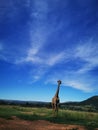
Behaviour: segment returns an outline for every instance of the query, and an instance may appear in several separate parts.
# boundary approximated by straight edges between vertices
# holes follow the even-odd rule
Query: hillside
[[[98,108],[98,96],[94,96],[89,98],[88,99],[81,102],[78,104],[85,105],[90,105],[94,106]]]
[[[79,102],[69,102],[61,103],[61,108],[73,110],[86,111],[98,112],[98,96],[94,96],[92,97],[91,97],[83,101]]]

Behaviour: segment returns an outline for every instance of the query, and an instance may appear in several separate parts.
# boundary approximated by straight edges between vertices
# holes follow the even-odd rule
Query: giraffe
[[[54,111],[54,112],[58,112],[58,108],[60,100],[59,99],[59,92],[61,81],[61,80],[56,81],[58,82],[58,85],[57,90],[54,97],[52,99],[52,107]]]

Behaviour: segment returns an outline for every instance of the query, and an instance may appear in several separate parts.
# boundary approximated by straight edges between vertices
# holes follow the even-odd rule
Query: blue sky
[[[59,96],[61,102],[70,101],[81,101],[90,97],[94,95],[98,95],[98,1],[96,0],[33,0],[0,0],[0,99],[28,100],[41,101],[50,101],[54,95],[57,87],[57,81],[58,79],[62,80]]]

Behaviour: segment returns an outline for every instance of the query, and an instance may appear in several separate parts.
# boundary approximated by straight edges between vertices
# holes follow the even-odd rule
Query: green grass
[[[21,113],[14,108],[15,107],[9,106],[0,106],[0,117],[8,119],[11,119],[12,116],[17,116]]]
[[[12,119],[12,116],[15,116],[21,119],[29,120],[33,121],[34,120],[47,120],[55,123],[68,124],[76,124],[83,125],[92,130],[94,129],[92,128],[98,128],[98,113],[84,112],[75,111],[67,110],[59,110],[58,114],[56,115],[54,115],[52,109],[42,108],[36,108],[28,107],[12,106],[7,106],[1,105],[0,108],[0,117],[8,119]]]

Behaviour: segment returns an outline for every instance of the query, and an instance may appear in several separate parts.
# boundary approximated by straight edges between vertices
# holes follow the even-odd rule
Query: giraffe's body
[[[59,92],[61,81],[60,80],[56,82],[58,82],[58,87],[55,95],[52,99],[52,107],[55,112],[58,112],[58,108],[60,100],[59,97]]]

